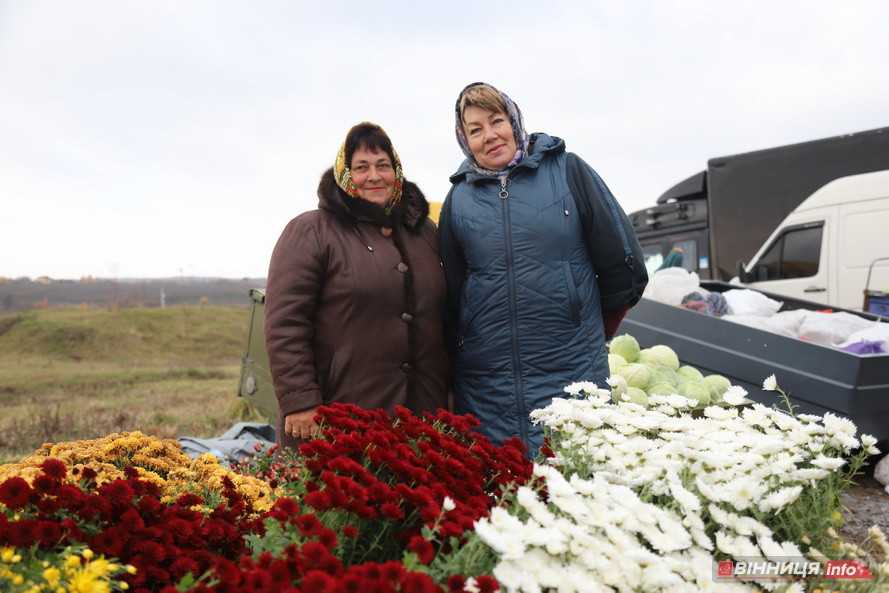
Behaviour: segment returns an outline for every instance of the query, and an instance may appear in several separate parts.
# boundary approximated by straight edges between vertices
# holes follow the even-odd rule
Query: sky
[[[522,109],[528,130],[559,136],[601,174],[627,213],[651,205],[671,185],[704,168],[708,158],[880,127],[889,126],[889,3],[878,1],[557,1],[350,2],[154,0],[0,0],[0,277],[264,277],[274,243],[288,220],[317,206],[316,186],[351,125],[368,119],[385,127],[402,159],[407,178],[417,183],[431,201],[443,201],[462,156],[454,137],[453,103],[468,82],[487,81],[509,94]]]

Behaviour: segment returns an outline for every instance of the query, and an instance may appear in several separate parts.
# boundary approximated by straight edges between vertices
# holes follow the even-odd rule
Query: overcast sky
[[[464,84],[482,79],[506,91],[522,108],[528,129],[558,136],[600,172],[627,212],[650,205],[666,188],[702,168],[711,157],[889,125],[889,2],[556,1],[462,2],[406,2],[125,0],[85,1],[0,0],[0,276],[60,277],[265,276],[272,247],[287,221],[316,205],[316,185],[351,125],[365,119],[381,124],[392,137],[408,175],[433,200],[442,200],[462,156],[453,135],[453,102]]]

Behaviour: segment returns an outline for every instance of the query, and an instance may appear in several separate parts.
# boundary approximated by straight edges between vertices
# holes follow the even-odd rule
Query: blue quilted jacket
[[[496,442],[518,435],[534,456],[542,443],[542,429],[530,422],[529,413],[549,404],[553,397],[564,396],[563,387],[573,381],[588,380],[603,386],[608,374],[602,311],[635,305],[647,280],[638,245],[628,220],[597,174],[575,155],[566,153],[563,140],[535,133],[530,153],[502,179],[480,176],[465,162],[451,178],[453,186],[444,204],[440,220],[441,253],[448,283],[448,330],[455,368],[454,384],[457,412],[473,414],[480,419],[482,432]]]

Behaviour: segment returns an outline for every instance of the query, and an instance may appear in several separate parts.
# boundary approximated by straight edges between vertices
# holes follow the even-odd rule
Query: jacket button
[[[406,322],[409,323],[413,320],[414,316],[406,312],[405,312],[401,314],[401,319]]]
[[[407,272],[409,268],[408,267],[404,262],[399,262],[396,267],[397,271],[401,273],[403,273]]]
[[[407,362],[403,362],[401,365],[401,369],[405,374],[410,373],[413,369],[412,365],[411,364]]]
[[[464,345],[464,339],[462,336],[458,338],[457,343],[458,348],[462,349]]]
[[[374,248],[372,246],[368,245],[367,248],[369,252],[373,252],[374,250]]]

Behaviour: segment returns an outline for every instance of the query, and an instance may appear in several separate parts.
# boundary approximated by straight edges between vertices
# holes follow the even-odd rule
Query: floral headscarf
[[[350,168],[346,162],[346,157],[345,152],[346,144],[345,139],[340,147],[336,157],[333,169],[335,179],[338,186],[348,195],[352,197],[358,197],[358,189],[352,180],[352,176]],[[400,201],[402,196],[404,183],[404,178],[401,161],[393,145],[392,149],[393,165],[395,173],[395,181],[392,194],[385,208],[387,214],[391,211],[394,206]]]
[[[458,96],[455,108],[456,122],[455,129],[458,142],[463,152],[469,160],[472,167],[477,173],[487,176],[500,176],[506,170],[520,162],[528,152],[529,144],[529,137],[525,130],[522,114],[519,108],[506,94],[489,84],[481,82],[475,82],[464,88]],[[486,86],[498,93],[506,106],[507,112],[513,131],[514,138],[516,142],[517,150],[514,156],[503,170],[497,171],[485,169],[479,166],[470,148],[463,128],[462,115],[460,111],[460,103],[466,91],[475,86]]]

